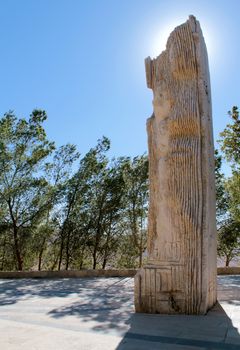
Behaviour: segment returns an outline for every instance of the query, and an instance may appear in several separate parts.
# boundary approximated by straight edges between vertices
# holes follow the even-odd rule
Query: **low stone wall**
[[[123,269],[121,270],[71,270],[67,271],[63,270],[59,271],[4,271],[0,272],[0,279],[9,278],[9,279],[20,278],[66,278],[89,277],[132,277],[136,274],[137,270],[133,269]]]
[[[217,270],[218,275],[236,275],[240,274],[240,267],[218,267]]]
[[[131,269],[109,270],[92,270],[71,270],[67,271],[63,270],[59,271],[4,271],[0,271],[0,279],[9,278],[7,279],[24,278],[70,278],[93,277],[134,277],[137,271],[136,269]],[[218,275],[235,275],[240,274],[240,267],[218,267],[217,271]]]

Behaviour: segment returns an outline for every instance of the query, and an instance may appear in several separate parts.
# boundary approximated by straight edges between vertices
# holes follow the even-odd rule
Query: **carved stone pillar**
[[[150,171],[150,200],[148,230],[148,263],[137,274],[135,278],[135,307],[137,312],[166,313],[204,314],[216,301],[216,236],[215,203],[214,151],[212,125],[210,85],[207,52],[199,23],[192,15],[187,22],[179,26],[171,33],[167,43],[166,50],[153,60],[149,57],[145,60],[146,70],[147,86],[153,90],[153,114],[147,123]]]

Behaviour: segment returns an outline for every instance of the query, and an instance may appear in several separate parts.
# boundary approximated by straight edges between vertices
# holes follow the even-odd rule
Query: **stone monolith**
[[[135,278],[135,306],[136,312],[158,313],[167,313],[204,314],[216,303],[216,236],[215,203],[214,151],[212,125],[211,106],[211,97],[207,51],[199,22],[191,15],[186,22],[176,28],[170,35],[165,50],[155,60],[148,57],[145,61],[147,85],[153,92],[153,115],[147,122],[149,157],[150,197],[148,227],[148,262],[137,274]]]

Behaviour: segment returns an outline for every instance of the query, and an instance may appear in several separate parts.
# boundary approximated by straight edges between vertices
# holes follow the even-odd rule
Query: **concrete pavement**
[[[87,278],[65,279],[36,279],[0,280],[0,350],[47,350],[55,349],[59,350],[78,349],[110,350],[114,349],[121,350],[171,349],[188,350],[217,349],[240,350],[240,276],[219,276],[218,281],[218,296],[220,303],[205,316],[178,316],[139,314],[134,314],[133,297],[133,278]]]

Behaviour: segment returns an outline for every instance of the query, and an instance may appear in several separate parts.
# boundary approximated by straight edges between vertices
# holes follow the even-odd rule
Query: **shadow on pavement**
[[[129,318],[134,311],[133,304],[133,287],[132,278],[97,278],[56,279],[46,280],[25,279],[19,280],[2,280],[0,284],[0,313],[4,306],[7,307],[24,301],[28,302],[35,298],[39,299],[39,305],[43,305],[43,301],[48,298],[50,303],[44,302],[48,306],[41,311],[55,320],[60,320],[67,317],[78,318],[85,322],[91,322],[91,330],[107,333],[114,330],[119,334],[123,334],[127,331],[128,327]],[[57,307],[53,308],[56,303]],[[35,312],[32,308],[31,312]],[[57,300],[55,304],[54,300]]]
[[[82,321],[87,322],[93,321],[92,329],[95,331],[100,331],[106,333],[115,329],[118,333],[124,332],[128,329],[129,317],[134,312],[133,303],[132,283],[128,283],[131,278],[123,278],[114,282],[113,279],[109,285],[103,285],[96,287],[96,285],[92,285],[93,288],[88,290],[85,289],[84,296],[74,302],[52,310],[48,314],[54,318],[57,319],[68,316],[73,316],[81,318]],[[106,281],[110,282],[109,279]]]
[[[8,314],[7,320],[18,313],[24,312],[27,318],[30,314],[38,320],[39,316],[43,315],[56,322],[62,327],[71,328],[69,320],[75,320],[72,326],[77,327],[88,324],[89,331],[98,331],[105,334],[114,332],[123,338],[116,350],[149,350],[162,349],[167,350],[171,349],[192,350],[215,349],[240,350],[240,336],[236,327],[240,328],[240,276],[220,276],[218,280],[218,294],[221,305],[219,303],[205,316],[134,314],[133,287],[133,278],[87,278],[65,279],[33,279],[11,280],[0,280],[0,310]],[[14,311],[13,316],[9,315]],[[35,299],[36,304],[32,303]]]
[[[130,328],[120,343],[116,350],[131,350],[135,349],[139,350],[158,349],[166,350],[170,349],[183,350],[203,350],[208,349],[240,350],[240,335],[237,328],[235,328],[227,314],[218,302],[214,308],[210,310],[206,316],[170,315],[133,314],[130,320]]]

